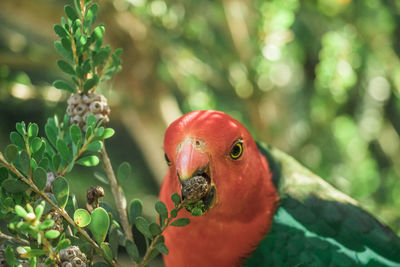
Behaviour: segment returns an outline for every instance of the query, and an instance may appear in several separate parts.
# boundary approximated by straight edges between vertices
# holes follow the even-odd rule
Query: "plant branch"
[[[28,246],[29,244],[29,242],[28,241],[24,239],[18,238],[4,234],[5,233],[0,232],[0,240],[5,240],[13,242],[21,245]]]
[[[123,206],[123,197],[120,191],[120,187],[119,186],[116,178],[109,158],[105,147],[105,144],[103,142],[103,147],[101,153],[102,157],[103,167],[109,180],[111,189],[114,197],[118,212],[120,216],[121,223],[124,231],[127,237],[130,241],[134,242],[131,227],[130,227],[126,210]]]
[[[65,210],[59,207],[43,192],[37,188],[37,187],[31,180],[27,178],[18,171],[13,164],[8,163],[0,152],[0,163],[5,167],[11,171],[16,175],[24,182],[30,186],[33,191],[39,195],[55,209],[58,213],[62,215],[63,218],[79,232],[89,243],[105,260],[106,258],[103,251],[97,244],[89,235],[85,230],[76,225],[72,218],[68,214]],[[118,266],[114,261],[108,262],[113,266]]]
[[[174,218],[170,216],[171,217],[168,217],[166,222],[165,223],[161,228],[161,233],[156,236],[155,236],[145,254],[142,260],[142,262],[137,265],[137,267],[141,267],[146,266],[147,263],[152,252],[155,248],[155,246],[160,238],[161,238],[163,233],[170,223]],[[185,206],[186,202],[184,201],[180,203],[176,208],[178,212]]]

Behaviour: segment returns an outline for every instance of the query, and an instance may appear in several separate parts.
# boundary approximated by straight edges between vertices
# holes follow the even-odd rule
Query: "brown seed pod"
[[[104,194],[104,189],[100,186],[93,186],[89,188],[87,192],[87,200],[88,204],[98,203],[98,199],[102,197],[104,197],[105,193]]]
[[[182,189],[182,195],[185,200],[196,201],[200,200],[202,198],[206,195],[209,190],[210,187],[206,179],[202,176],[196,176],[191,178],[183,184]]]

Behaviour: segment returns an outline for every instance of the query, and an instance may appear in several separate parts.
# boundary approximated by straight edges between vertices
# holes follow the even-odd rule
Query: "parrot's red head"
[[[191,215],[185,210],[180,210],[179,217],[190,217],[190,225],[183,227],[168,227],[164,233],[165,243],[170,251],[168,256],[164,256],[166,266],[182,267],[187,266],[197,267],[210,266],[239,266],[243,258],[249,254],[265,235],[271,226],[272,218],[278,202],[278,195],[271,179],[271,175],[266,158],[259,152],[256,144],[249,132],[239,122],[222,112],[214,111],[196,111],[185,115],[172,123],[166,131],[164,142],[165,155],[169,168],[160,192],[160,198],[171,211],[175,207],[170,198],[172,193],[181,192],[184,199],[191,200],[202,199],[205,205],[201,208],[205,214],[196,217]]]
[[[246,128],[234,119],[222,112],[214,111],[196,111],[185,115],[172,123],[166,131],[164,143],[165,156],[169,166],[169,173],[172,177],[175,190],[182,192],[182,197],[192,198],[199,194],[205,205],[203,210],[215,215],[219,215],[227,219],[232,216],[237,216],[238,212],[245,212],[250,202],[256,203],[259,192],[259,186],[263,186],[261,179],[269,171],[264,168],[260,168],[263,163],[255,142]],[[185,185],[197,183],[196,179],[207,183],[195,185],[204,187],[198,192],[185,192]],[[260,172],[266,172],[263,176]]]

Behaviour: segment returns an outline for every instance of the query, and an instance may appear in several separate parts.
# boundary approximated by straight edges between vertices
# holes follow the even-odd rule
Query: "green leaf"
[[[111,248],[113,256],[113,258],[117,258],[118,254],[119,240],[120,236],[118,228],[114,227],[110,228],[112,229],[109,234],[109,241]]]
[[[175,193],[174,192],[171,196],[171,199],[174,203],[176,208],[181,202],[181,198],[179,194]]]
[[[98,172],[94,172],[94,177],[99,181],[107,185],[109,184],[109,183],[108,179],[104,173]]]
[[[63,209],[64,209],[67,203],[69,194],[69,185],[67,181],[64,177],[59,177],[55,179],[52,186],[52,191],[56,199],[59,206]]]
[[[18,133],[20,133],[21,136],[24,136],[26,132],[26,129],[24,121],[16,123],[16,129]]]
[[[63,60],[57,60],[57,64],[60,69],[64,72],[68,74],[74,75],[76,74],[73,68],[70,64]]]
[[[30,123],[28,127],[28,136],[31,137],[36,137],[38,134],[39,129],[38,125],[34,123]]]
[[[54,43],[54,47],[58,54],[63,57],[67,59],[71,62],[73,62],[74,61],[72,51],[70,51],[64,48],[63,44],[59,41],[55,41]]]
[[[99,161],[99,158],[97,156],[93,155],[89,156],[88,156],[78,159],[76,162],[76,163],[84,166],[88,166],[89,167],[98,165]]]
[[[190,212],[192,216],[201,216],[203,213],[202,209],[197,207],[193,208]]]
[[[59,241],[56,247],[56,250],[59,251],[63,249],[67,248],[71,245],[71,241],[68,239],[63,239]]]
[[[74,222],[80,227],[85,227],[90,224],[91,220],[91,216],[87,210],[83,209],[77,209],[74,213]]]
[[[30,161],[30,166],[34,171],[38,166],[36,160],[33,158],[31,158]]]
[[[15,266],[16,259],[15,257],[13,248],[9,246],[7,246],[5,250],[4,256],[7,262],[10,266]]]
[[[155,204],[155,209],[159,215],[160,217],[160,225],[162,226],[166,218],[168,218],[168,211],[164,203],[160,201],[157,201]]]
[[[146,237],[150,239],[152,238],[152,235],[149,229],[149,223],[145,218],[141,217],[137,217],[135,221],[135,225],[138,230]]]
[[[39,162],[38,167],[40,167],[46,170],[50,167],[49,166],[50,162],[48,158],[44,158]]]
[[[181,227],[185,226],[190,223],[190,220],[187,218],[179,218],[175,220],[170,224],[172,226]]]
[[[35,209],[35,213],[37,218],[41,218],[42,217],[45,205],[45,203],[43,200],[42,203],[38,205]]]
[[[53,239],[57,238],[60,234],[60,232],[56,230],[49,230],[45,233],[45,237],[49,239]]]
[[[103,62],[108,58],[110,54],[110,50],[104,49],[102,50],[100,50],[94,57],[93,62],[94,66],[97,66],[105,63]]]
[[[15,207],[15,211],[17,215],[25,219],[27,215],[27,213],[25,209],[21,206],[20,205],[16,205]]]
[[[54,220],[50,219],[46,219],[42,222],[41,223],[39,227],[39,229],[43,230],[47,229],[51,227],[55,224]]]
[[[93,24],[97,17],[98,11],[98,6],[97,4],[93,4],[88,8],[86,16],[88,21],[88,23],[87,27],[90,28],[92,24]]]
[[[83,89],[84,92],[88,92],[91,89],[96,85],[97,85],[97,84],[99,80],[98,75],[95,74],[93,77],[93,78],[86,80],[84,84]]]
[[[71,138],[74,144],[77,145],[81,142],[82,142],[82,133],[79,127],[80,126],[74,125],[73,124],[70,128],[70,132]]]
[[[5,158],[6,158],[8,162],[12,163],[17,159],[18,155],[18,151],[17,147],[13,144],[10,144],[6,147],[5,152]]]
[[[105,139],[107,139],[113,136],[115,132],[112,128],[106,128],[104,131],[102,138]]]
[[[10,133],[10,139],[12,143],[16,145],[19,149],[25,149],[25,142],[21,135],[16,132],[14,132],[14,131]]]
[[[126,179],[130,176],[131,172],[131,167],[129,163],[128,162],[124,162],[118,167],[117,174],[117,178],[118,180],[121,184],[125,182]]]
[[[56,145],[57,149],[60,153],[63,159],[69,162],[70,160],[71,162],[71,155],[69,151],[68,147],[66,143],[63,139],[58,139]]]
[[[11,193],[18,193],[26,191],[29,187],[29,186],[20,180],[17,180],[12,178],[8,178],[2,182],[1,187],[5,189],[7,191]]]
[[[56,24],[56,26],[55,24],[53,28],[54,32],[61,38],[69,36],[68,35],[67,31],[60,25]]]
[[[138,199],[134,199],[130,202],[129,207],[129,220],[131,225],[135,223],[136,218],[142,215],[142,202]]]
[[[61,162],[61,156],[59,154],[55,154],[57,155],[54,155],[52,160],[54,171],[57,172],[60,166]]]
[[[99,127],[95,132],[95,136],[98,137],[102,137],[103,133],[104,135],[104,129],[106,128],[102,127]]]
[[[151,233],[153,236],[154,237],[162,233],[162,231],[159,225],[155,223],[151,223],[149,227],[149,229]]]
[[[112,261],[113,259],[113,254],[110,246],[109,243],[103,242],[102,242],[100,246],[104,253],[105,259],[108,261]]]
[[[94,128],[96,124],[97,120],[95,116],[92,114],[90,114],[86,119],[86,125],[87,127],[91,127]]]
[[[96,27],[95,28],[93,31],[92,38],[94,38],[96,40],[97,44],[96,43],[96,48],[99,48],[101,45],[103,40],[103,36],[105,32],[105,27],[102,25],[100,25]]]
[[[102,141],[95,141],[91,143],[86,147],[87,152],[88,151],[97,152],[101,150],[103,145]]]
[[[48,254],[48,252],[41,249],[32,249],[26,253],[25,256],[25,257],[30,258],[36,257]]]
[[[78,12],[78,16],[81,16],[82,12],[81,14],[80,0],[76,0],[72,1],[74,2],[74,7],[77,12]]]
[[[99,207],[94,210],[91,215],[91,222],[89,226],[92,233],[97,243],[100,244],[105,240],[108,230],[110,224],[110,220],[108,214],[103,208]]]
[[[129,240],[127,240],[125,246],[127,252],[130,257],[136,262],[140,261],[139,260],[139,252],[137,247],[136,244]]]
[[[41,167],[39,167],[35,169],[33,173],[33,180],[35,184],[38,188],[39,190],[43,190],[45,188],[47,180],[47,174],[45,170]]]
[[[0,165],[0,180],[4,180],[8,178],[8,171],[5,167],[1,167]]]
[[[19,165],[21,166],[21,170],[26,174],[28,174],[30,166],[30,159],[28,153],[24,150],[20,152],[19,159]]]
[[[66,5],[64,8],[65,13],[67,16],[71,21],[76,21],[74,20],[78,19],[78,16],[75,11],[70,5]]]
[[[64,90],[72,93],[76,93],[74,92],[76,91],[74,87],[68,83],[62,80],[56,80],[53,84],[54,87],[58,89]]]
[[[43,142],[41,138],[37,137],[36,137],[32,140],[30,148],[31,147],[32,154],[33,153],[35,153],[39,151],[43,144]]]
[[[56,127],[52,125],[48,122],[45,126],[45,132],[48,139],[53,146],[56,146],[57,136],[58,133]]]
[[[160,242],[156,244],[155,247],[159,252],[165,255],[168,255],[169,252],[167,247],[166,246],[163,242]]]

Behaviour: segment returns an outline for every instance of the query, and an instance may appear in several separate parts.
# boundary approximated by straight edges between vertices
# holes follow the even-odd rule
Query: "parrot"
[[[166,267],[190,267],[273,266],[400,266],[400,238],[391,230],[362,208],[358,202],[338,190],[306,168],[293,158],[280,150],[269,145],[255,141],[249,131],[239,122],[221,111],[207,110],[199,110],[184,115],[170,124],[165,133],[163,146],[168,169],[160,190],[159,199],[164,202],[170,211],[175,207],[169,196],[175,192],[179,192],[183,201],[196,200],[202,212],[201,216],[192,216],[189,207],[180,211],[178,217],[190,217],[190,224],[184,227],[168,227],[163,234],[166,246],[170,249],[168,255],[163,255]]]

